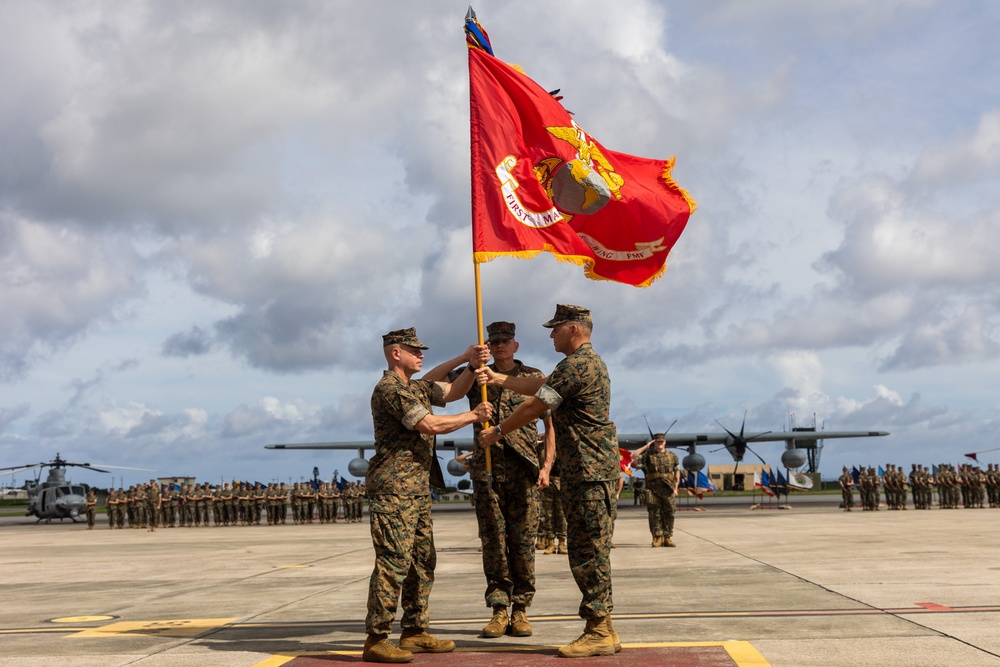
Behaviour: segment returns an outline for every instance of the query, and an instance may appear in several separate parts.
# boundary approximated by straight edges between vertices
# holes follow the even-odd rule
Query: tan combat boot
[[[544,554],[552,554],[556,552],[556,543],[555,539],[551,539],[553,540],[549,541],[544,551]]]
[[[655,548],[656,547],[663,547],[663,537],[658,535],[653,537],[651,546]]]
[[[495,638],[503,636],[506,632],[510,621],[506,607],[499,606],[494,608],[494,612],[491,620],[482,630],[481,636],[485,638]]]
[[[369,634],[364,645],[362,659],[367,662],[390,663],[407,663],[412,661],[413,657],[411,652],[399,648],[392,644],[387,635],[383,634]]]
[[[450,640],[440,640],[427,633],[425,629],[415,628],[406,628],[402,632],[399,644],[401,649],[414,653],[428,652],[431,653],[441,653],[453,651],[456,647],[454,641]]]
[[[509,628],[510,634],[515,637],[524,637],[531,636],[533,632],[532,627],[526,616],[526,612],[523,605],[515,605],[512,611]]]
[[[675,544],[669,536],[664,536],[663,541],[661,546],[666,547],[673,547],[677,546]]]
[[[559,648],[558,652],[561,657],[571,658],[612,655],[616,652],[609,616],[597,619],[588,619],[584,632],[578,639],[567,645]]]
[[[557,548],[555,553],[564,555],[568,554],[568,550],[567,545],[565,541],[560,541]]]
[[[612,619],[608,615],[608,626],[610,629],[615,653],[621,652],[622,648],[619,635],[614,628]]]

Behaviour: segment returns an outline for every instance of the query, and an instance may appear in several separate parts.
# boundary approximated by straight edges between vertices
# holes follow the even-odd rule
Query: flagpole
[[[473,237],[472,241],[475,291],[477,318],[478,344],[482,346],[485,342],[483,319],[480,267],[475,255],[476,248],[475,217],[476,188],[475,181],[477,176],[476,159],[479,137],[472,127],[476,113],[472,99],[473,93],[472,73],[470,67],[470,151],[472,222],[470,226]],[[492,49],[488,37],[477,22],[475,12],[470,4],[465,19],[465,31],[467,43],[470,49],[480,49],[492,55]],[[492,472],[491,449],[488,445],[485,449],[485,469],[488,489],[492,491]],[[481,401],[486,403],[488,398],[487,387],[484,383],[481,387]],[[489,427],[489,419],[481,423],[484,429]]]
[[[483,345],[485,341],[483,321],[481,284],[479,263],[473,258],[474,272],[475,292],[477,319],[478,345]],[[485,466],[487,481],[487,489],[492,490],[492,471],[491,450],[491,446],[485,446]],[[488,398],[487,389],[487,385],[483,384],[481,387],[481,401],[486,403]],[[489,427],[489,420],[482,423],[484,429]]]

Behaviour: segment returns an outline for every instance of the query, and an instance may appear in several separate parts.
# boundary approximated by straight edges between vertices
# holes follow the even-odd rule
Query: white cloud
[[[73,224],[26,219],[9,212],[0,211],[0,259],[4,260],[0,274],[0,310],[5,314],[0,321],[0,380],[23,376],[37,357],[43,356],[82,335],[95,320],[114,319],[116,308],[128,300],[141,297],[140,259],[126,240],[115,234],[90,235]]]
[[[6,3],[0,9],[0,87],[0,291],[0,429],[14,445],[92,452],[97,460],[128,443],[130,456],[234,473],[287,465],[259,449],[264,442],[368,437],[368,395],[381,370],[379,334],[412,325],[431,341],[434,362],[462,351],[475,335],[469,239],[467,85],[460,8],[399,3],[389,13],[339,0],[326,3]],[[1000,118],[992,86],[1000,75],[995,8],[913,0],[802,2],[633,3],[616,14],[594,0],[563,6],[517,0],[476,7],[502,59],[521,64],[543,87],[561,88],[578,121],[610,148],[653,157],[678,156],[674,175],[700,204],[661,281],[642,291],[586,281],[579,270],[547,258],[482,265],[485,318],[517,320],[525,361],[548,370],[558,359],[541,324],[559,303],[584,303],[596,313],[595,343],[613,368],[616,411],[631,430],[642,431],[642,414],[681,415],[697,429],[754,419],[773,428],[793,411],[845,427],[890,427],[918,451],[936,452],[941,439],[995,431],[995,403],[982,407],[996,371],[998,196]]]

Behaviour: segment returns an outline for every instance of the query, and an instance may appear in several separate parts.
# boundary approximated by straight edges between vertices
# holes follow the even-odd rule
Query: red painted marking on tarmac
[[[951,607],[946,606],[931,602],[916,602],[915,604],[920,607],[930,610],[937,611],[952,611]]]
[[[556,649],[541,648],[536,650],[516,651],[459,651],[443,654],[415,654],[411,665],[422,667],[529,667],[552,665],[565,667],[566,660],[558,656]],[[628,648],[615,655],[614,666],[619,667],[633,667],[668,664],[672,667],[740,667],[722,645],[709,646],[692,646]],[[298,656],[282,667],[328,667],[337,664],[361,662],[361,654],[350,655]]]

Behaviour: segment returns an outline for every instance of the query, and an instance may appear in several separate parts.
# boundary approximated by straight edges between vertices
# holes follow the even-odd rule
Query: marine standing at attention
[[[556,458],[560,465],[567,524],[569,565],[582,596],[579,614],[586,622],[583,634],[570,644],[559,648],[562,657],[583,657],[614,654],[622,649],[611,619],[613,607],[610,560],[613,508],[620,471],[616,426],[609,418],[611,391],[607,366],[591,346],[592,320],[590,310],[577,306],[559,304],[553,318],[542,326],[550,328],[555,350],[566,355],[547,378],[512,377],[485,370],[486,382],[530,396],[512,414],[493,427],[482,431],[480,441],[487,446],[542,415],[547,410],[552,410],[556,441]]]
[[[94,490],[89,488],[85,501],[85,507],[88,530],[93,529],[95,522],[97,499]]]
[[[493,407],[484,401],[473,410],[456,415],[434,415],[430,409],[464,397],[474,383],[476,372],[469,367],[453,383],[411,379],[422,368],[424,344],[419,341],[413,328],[393,331],[383,336],[383,351],[388,367],[374,389],[371,400],[375,451],[365,480],[369,498],[370,527],[375,554],[375,566],[370,580],[363,659],[370,662],[397,663],[411,661],[413,652],[445,652],[455,650],[454,641],[437,639],[426,631],[429,624],[428,599],[433,582],[436,559],[431,520],[431,471],[441,478],[435,454],[435,435],[450,433],[470,424],[490,420]],[[449,362],[452,369],[464,361],[477,368],[490,360],[487,346],[470,346],[460,360]],[[400,600],[403,608],[401,639],[397,648],[388,639]]]
[[[839,478],[839,483],[842,493],[842,503],[844,511],[852,511],[853,503],[853,492],[854,484],[853,477],[845,465],[842,470],[842,474]]]
[[[533,629],[525,614],[535,594],[535,547],[540,509],[540,490],[548,486],[555,444],[550,415],[543,417],[545,448],[540,453],[536,446],[538,436],[537,419],[533,419],[520,428],[508,433],[490,450],[491,470],[487,472],[485,455],[480,449],[469,461],[474,488],[473,498],[482,545],[484,575],[486,579],[485,602],[492,610],[492,618],[480,633],[487,638],[498,638],[509,632],[514,637],[532,636]],[[499,321],[487,325],[488,344],[493,360],[490,369],[511,376],[544,379],[544,373],[513,358],[519,347],[515,337],[515,323]],[[521,394],[499,387],[487,387],[487,400],[493,407],[495,419],[501,421],[513,412],[527,398]],[[474,386],[468,394],[471,407],[481,402],[482,387]],[[474,427],[477,436],[483,427],[478,422]]]

